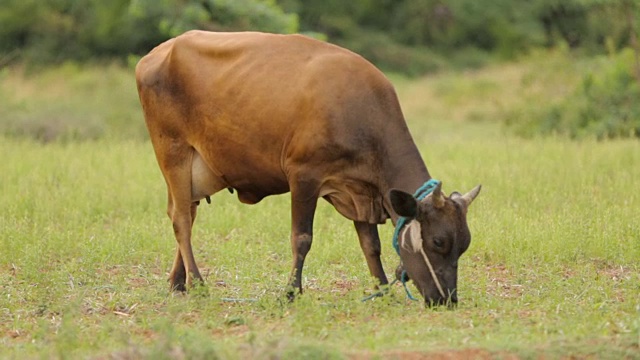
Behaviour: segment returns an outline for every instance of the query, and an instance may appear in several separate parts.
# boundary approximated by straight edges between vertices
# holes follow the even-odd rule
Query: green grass
[[[468,212],[473,241],[460,263],[460,305],[453,311],[428,309],[406,299],[402,287],[394,287],[389,296],[362,304],[359,299],[371,292],[373,285],[351,223],[322,202],[316,217],[314,243],[304,271],[305,294],[292,305],[282,301],[290,265],[288,196],[271,197],[254,206],[240,205],[235,196],[222,191],[200,207],[194,231],[195,255],[208,286],[186,295],[169,293],[167,280],[176,245],[166,213],[166,190],[148,141],[108,138],[96,141],[48,143],[5,137],[0,138],[0,289],[0,358],[215,358],[234,359],[255,358],[397,358],[419,356],[554,358],[640,358],[640,193],[640,145],[637,141],[573,142],[560,138],[525,140],[504,135],[491,116],[520,100],[508,90],[526,73],[526,65],[513,65],[501,73],[495,68],[460,75],[443,74],[415,81],[394,78],[412,130],[432,174],[444,182],[445,191],[465,191],[482,182],[483,190]],[[399,261],[391,246],[392,225],[381,226],[384,267],[390,275]],[[32,88],[31,98],[45,97],[34,84],[44,78],[19,79],[8,75],[19,89]],[[126,109],[133,128],[143,122],[139,110],[119,99],[113,109]],[[110,69],[122,82],[122,94],[131,91],[130,70]],[[499,97],[502,105],[481,105],[483,98]],[[258,299],[254,302],[226,303],[223,298]],[[74,87],[51,81],[63,93]],[[85,103],[80,94],[66,105]],[[80,73],[92,79],[96,68]]]
[[[148,143],[108,142],[42,146],[34,143],[4,139],[0,148],[3,155],[0,241],[0,334],[6,357],[76,357],[122,353],[145,355],[183,353],[196,357],[209,350],[230,359],[300,351],[349,355],[401,351],[427,352],[466,348],[513,352],[522,355],[537,353],[630,356],[637,350],[640,327],[639,229],[635,219],[640,203],[633,181],[639,177],[640,148],[637,142],[573,143],[564,141],[528,142],[520,140],[460,140],[453,138],[424,148],[432,172],[445,181],[447,189],[467,189],[478,181],[484,183],[483,193],[468,214],[474,239],[461,264],[461,304],[456,311],[432,311],[404,299],[402,288],[394,288],[390,297],[363,304],[358,301],[372,286],[351,224],[326,205],[320,207],[316,225],[316,239],[305,270],[306,294],[294,305],[280,303],[290,264],[287,196],[269,198],[255,206],[240,205],[232,194],[222,193],[213,198],[213,206],[202,205],[195,230],[196,255],[208,283],[207,296],[169,295],[166,280],[175,247],[170,224],[164,213],[165,189]],[[398,261],[388,242],[383,259],[389,273]],[[223,297],[260,299],[257,303],[222,303]],[[385,241],[391,238],[390,225],[381,229]]]

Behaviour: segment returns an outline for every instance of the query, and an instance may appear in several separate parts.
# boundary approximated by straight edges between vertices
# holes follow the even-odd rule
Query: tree
[[[4,0],[0,12],[0,59],[18,57],[25,60],[46,63],[63,61],[69,59],[84,61],[94,58],[113,57],[125,57],[130,54],[144,54],[162,41],[190,29],[228,30],[257,30],[281,33],[290,33],[298,31],[298,20],[297,15],[284,12],[273,0],[113,0],[109,1],[95,0]]]

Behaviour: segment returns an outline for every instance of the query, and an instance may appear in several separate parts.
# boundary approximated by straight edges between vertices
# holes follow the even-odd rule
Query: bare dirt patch
[[[406,351],[392,351],[379,354],[369,353],[353,354],[349,356],[350,359],[357,360],[383,359],[390,360],[398,359],[407,360],[479,360],[491,359],[516,360],[520,358],[516,355],[504,352],[493,352],[482,349],[464,349],[462,350],[456,350],[432,352]]]

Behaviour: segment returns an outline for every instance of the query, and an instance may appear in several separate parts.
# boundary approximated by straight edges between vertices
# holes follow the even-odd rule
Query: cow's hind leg
[[[186,283],[187,279],[187,274],[182,256],[179,245],[177,245],[175,258],[173,264],[172,269],[170,273],[169,280],[171,285],[171,289],[175,291],[187,291]],[[191,209],[191,226],[193,227],[197,211],[198,202],[192,202]],[[169,202],[169,208],[172,209],[171,200]],[[170,219],[172,214],[169,214]],[[169,196],[170,200],[172,198]]]
[[[202,282],[203,280],[196,265],[191,244],[191,232],[197,205],[192,199],[192,187],[191,170],[194,149],[186,144],[180,146],[174,145],[169,154],[162,154],[161,165],[169,191],[169,206],[168,213],[173,225],[174,232],[178,247],[172,270],[169,277],[171,289],[184,291],[196,282]]]
[[[186,272],[179,247],[176,243],[176,253],[172,268],[169,276],[169,280],[171,285],[171,289],[175,291],[186,291]],[[173,204],[172,197],[170,189],[168,189],[168,203],[167,214],[172,222],[173,212]]]
[[[289,300],[293,300],[297,293],[302,293],[302,271],[304,264],[305,258],[311,247],[313,235],[313,223],[318,197],[317,187],[313,183],[305,182],[298,182],[291,185],[291,199],[292,221],[291,242],[293,257],[293,263],[292,270],[287,291],[287,296]]]
[[[197,212],[197,208],[201,199],[206,198],[222,189],[228,186],[222,179],[218,178],[208,166],[200,154],[194,149],[189,147],[186,164],[180,161],[180,170],[172,177],[174,180],[174,192],[169,191],[169,206],[168,213],[174,224],[174,230],[176,225],[176,209],[178,209],[174,201],[174,197],[182,199],[182,206],[179,211],[180,215],[184,213],[184,207],[187,202],[184,197],[188,195],[190,206],[190,212],[189,241],[186,246],[180,241],[186,236],[179,237],[177,231],[176,236],[178,243],[173,266],[170,275],[171,289],[185,292],[190,284],[188,274],[192,273],[192,278],[198,281],[203,281],[194,262],[190,243],[191,233]],[[192,265],[188,268],[185,264],[188,259],[192,259]],[[189,172],[189,183],[186,182],[187,178],[183,174]],[[188,252],[184,253],[186,247]]]
[[[381,246],[377,226],[376,224],[371,224],[363,222],[356,222],[354,223],[358,236],[361,248],[365,256],[370,273],[370,274],[378,279],[379,285],[385,285],[389,283],[384,272],[380,258],[381,254]]]

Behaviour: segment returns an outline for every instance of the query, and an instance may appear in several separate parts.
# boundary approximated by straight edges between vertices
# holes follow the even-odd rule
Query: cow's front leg
[[[297,293],[302,293],[302,272],[306,256],[310,249],[312,244],[313,232],[313,224],[314,216],[317,204],[317,193],[314,188],[306,184],[301,184],[306,186],[299,185],[291,188],[292,199],[292,223],[291,242],[293,258],[293,264],[291,273],[287,290],[287,296],[289,300],[293,300]]]
[[[385,285],[389,283],[386,276],[380,259],[381,253],[381,246],[377,226],[376,224],[371,224],[363,222],[359,222],[355,221],[354,223],[358,236],[361,248],[363,252],[371,275],[378,279],[378,285]]]

